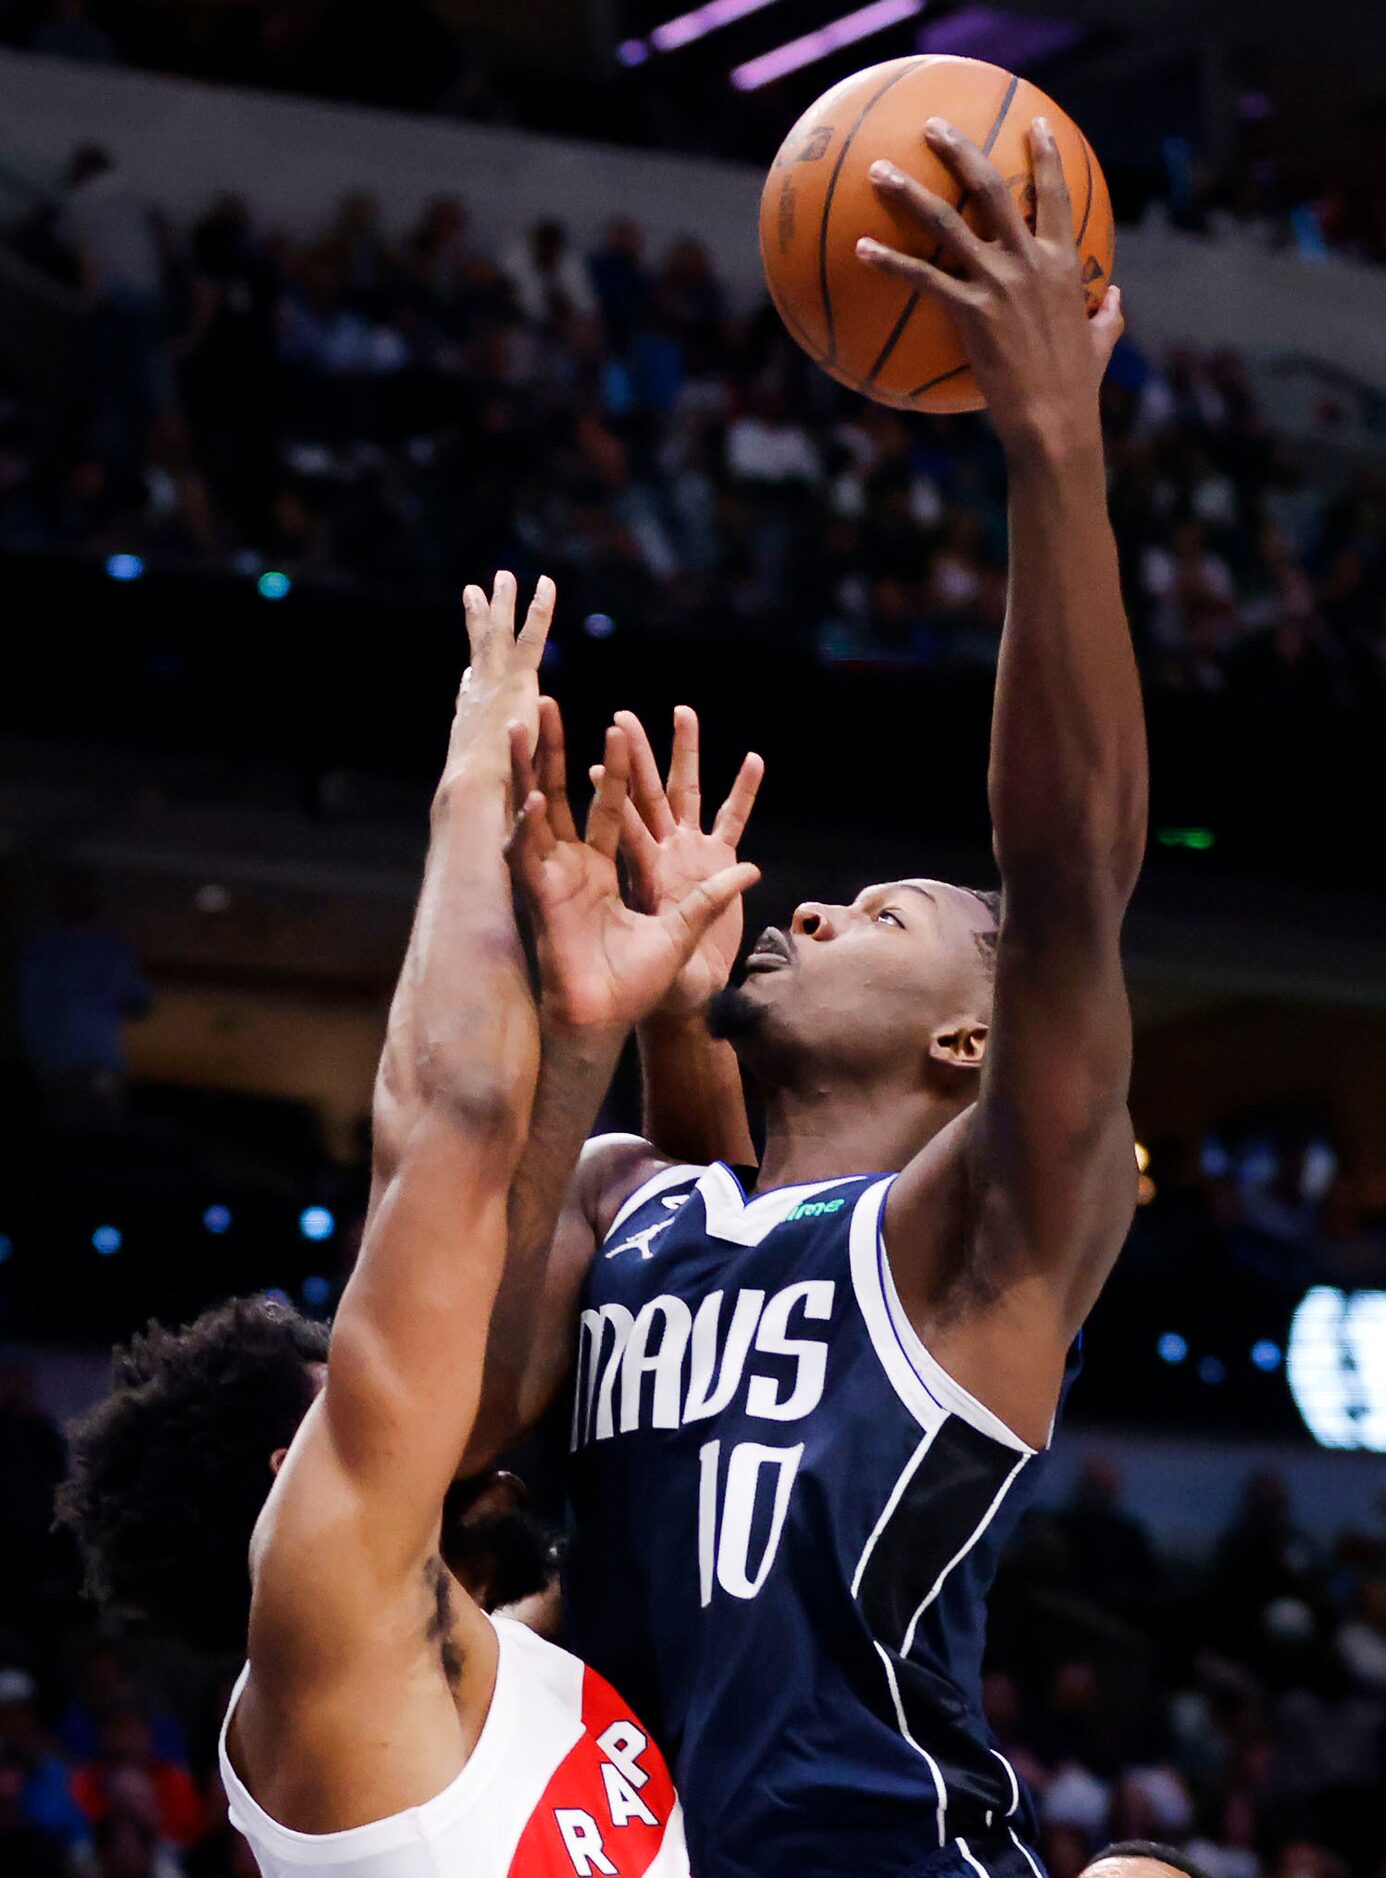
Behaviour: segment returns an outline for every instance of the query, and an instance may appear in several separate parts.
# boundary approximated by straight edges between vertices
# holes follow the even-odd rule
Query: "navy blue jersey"
[[[1011,1766],[991,1743],[980,1702],[985,1600],[1000,1548],[1030,1496],[1041,1458],[939,1368],[908,1324],[891,1279],[879,1227],[890,1178],[872,1175],[774,1190],[749,1199],[728,1167],[666,1169],[631,1197],[595,1258],[581,1320],[570,1472],[575,1529],[567,1576],[575,1648],[646,1717],[673,1765],[685,1808],[691,1861],[698,1878],[976,1878],[1036,1878],[1031,1811]]]

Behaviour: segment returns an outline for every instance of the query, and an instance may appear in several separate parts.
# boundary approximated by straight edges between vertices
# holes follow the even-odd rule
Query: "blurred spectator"
[[[68,1865],[60,1839],[25,1817],[24,1806],[26,1775],[21,1761],[0,1749],[0,1869],[10,1878],[66,1878]]]
[[[23,1044],[51,1124],[62,1130],[80,1132],[109,1125],[119,1118],[123,1102],[126,1062],[122,1033],[123,1023],[148,1011],[151,996],[130,945],[103,924],[94,883],[84,875],[70,872],[60,880],[55,897],[55,922],[32,935],[19,960],[19,1013]]]
[[[1103,1456],[1086,1459],[1061,1519],[1070,1550],[1073,1576],[1086,1595],[1096,1602],[1129,1616],[1147,1612],[1154,1590],[1156,1574],[1154,1552],[1148,1533],[1136,1518],[1120,1506],[1122,1482],[1118,1468]],[[1126,1831],[1120,1837],[1156,1837],[1160,1834]]]
[[[0,1763],[7,1769],[5,1786],[19,1785],[18,1813],[21,1823],[47,1834],[56,1844],[69,1849],[88,1840],[88,1823],[75,1795],[70,1770],[39,1723],[35,1703],[37,1691],[33,1676],[19,1667],[0,1668]]]
[[[154,1750],[149,1725],[133,1706],[110,1715],[101,1726],[99,1753],[75,1770],[72,1791],[84,1815],[95,1827],[111,1815],[132,1815],[153,1829],[160,1841],[184,1848],[196,1842],[205,1827],[204,1806],[186,1767],[165,1760]]]
[[[141,456],[153,418],[166,407],[169,394],[162,259],[150,210],[103,149],[91,144],[78,150],[70,168],[61,224],[77,260],[81,292],[89,313],[96,412],[93,442],[105,461],[133,467]]]
[[[536,223],[526,236],[514,242],[502,257],[501,268],[513,286],[520,310],[527,319],[539,325],[554,324],[561,327],[574,316],[588,316],[597,309],[592,284],[581,257],[573,250],[566,226],[559,220],[547,220]]]
[[[35,1589],[53,1576],[56,1566],[52,1514],[54,1492],[66,1466],[66,1445],[54,1421],[44,1413],[36,1397],[32,1373],[27,1366],[12,1361],[0,1365],[0,1610],[21,1618],[28,1616]]]
[[[1386,1698],[1386,1577],[1372,1577],[1364,1580],[1358,1588],[1356,1613],[1340,1627],[1336,1639],[1337,1651],[1351,1679],[1358,1687],[1379,1697]]]

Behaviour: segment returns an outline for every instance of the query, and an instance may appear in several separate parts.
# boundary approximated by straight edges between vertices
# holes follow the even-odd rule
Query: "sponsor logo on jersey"
[[[833,1215],[841,1211],[847,1203],[843,1196],[827,1200],[810,1200],[799,1203],[787,1216],[786,1224],[807,1219]]]

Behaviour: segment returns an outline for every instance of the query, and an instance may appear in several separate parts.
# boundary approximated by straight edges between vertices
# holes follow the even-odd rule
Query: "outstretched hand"
[[[531,753],[538,735],[539,699],[538,674],[552,621],[556,595],[552,579],[541,576],[519,635],[515,631],[517,585],[514,574],[503,570],[496,574],[490,599],[478,585],[467,585],[463,595],[470,659],[458,693],[440,795],[468,762],[495,765],[504,774],[509,761],[510,726],[522,724]]]
[[[1036,118],[1030,134],[1036,195],[1035,232],[1027,225],[1003,175],[975,144],[954,127],[935,117],[924,128],[928,145],[956,176],[963,196],[979,205],[990,238],[975,232],[958,209],[886,161],[872,164],[871,179],[880,194],[911,218],[960,273],[862,237],[856,249],[864,263],[943,303],[952,314],[1003,443],[1020,445],[1040,441],[1061,446],[1085,439],[1096,423],[1100,383],[1123,325],[1120,289],[1110,287],[1098,312],[1089,320],[1073,231],[1072,207],[1059,150],[1048,119]]]
[[[627,866],[633,903],[642,912],[659,913],[679,903],[693,888],[732,867],[764,774],[764,762],[755,752],[747,755],[709,833],[702,829],[698,717],[692,709],[682,705],[674,711],[674,737],[667,783],[662,782],[648,735],[633,712],[617,712],[615,724],[628,740],[631,776],[630,795],[623,811],[621,847]],[[739,893],[707,928],[659,1007],[667,1015],[687,1015],[701,1009],[728,981],[740,947],[744,923],[743,903]],[[593,770],[593,781],[600,782],[601,770]]]
[[[651,911],[625,905],[616,866],[623,828],[629,820],[632,755],[629,733],[619,724],[609,729],[585,833],[580,836],[568,798],[562,722],[555,702],[540,701],[538,754],[532,759],[523,725],[512,727],[511,756],[518,818],[510,849],[511,866],[534,922],[541,984],[541,1012],[544,1023],[557,1029],[628,1030],[660,1006],[707,934],[760,876],[755,866],[733,863],[688,879]]]

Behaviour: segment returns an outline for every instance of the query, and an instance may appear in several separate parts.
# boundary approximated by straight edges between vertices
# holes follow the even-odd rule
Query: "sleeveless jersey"
[[[574,1642],[587,1660],[629,1693],[671,1758],[686,1811],[690,1859],[699,1878],[934,1878],[1038,1878],[1030,1805],[1009,1762],[992,1746],[980,1703],[986,1599],[1000,1549],[1032,1492],[1041,1457],[941,1370],[907,1322],[884,1254],[880,1218],[892,1177],[865,1176],[769,1191],[749,1199],[727,1166],[667,1168],[630,1197],[594,1260],[580,1324],[570,1472],[574,1535],[567,1573]]]
[[[674,1878],[689,1878],[681,1812],[663,1756],[610,1686],[577,1659],[516,1623],[496,1618],[500,1650],[495,1692],[480,1737],[462,1771],[446,1789],[422,1805],[356,1828],[322,1835],[293,1832],[274,1821],[250,1794],[229,1760],[228,1726],[249,1674],[247,1667],[236,1684],[221,1733],[219,1759],[231,1821],[248,1840],[263,1878],[382,1878]]]

